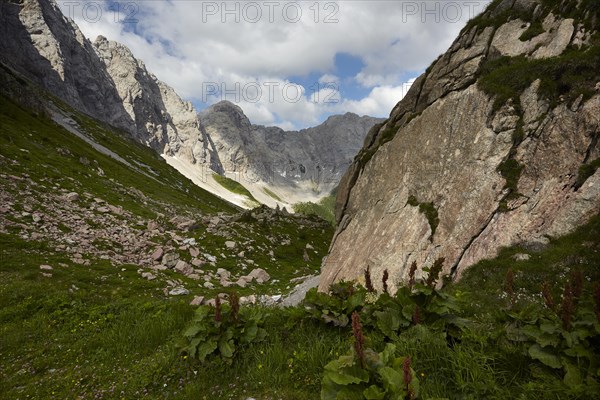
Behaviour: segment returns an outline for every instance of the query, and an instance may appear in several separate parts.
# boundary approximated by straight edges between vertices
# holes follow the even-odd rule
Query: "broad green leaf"
[[[336,400],[337,394],[339,389],[339,385],[330,380],[326,374],[322,381],[320,396],[321,400]]]
[[[534,359],[538,360],[544,364],[552,368],[557,368],[557,369],[562,367],[559,356],[558,356],[548,349],[542,347],[536,343],[529,348],[529,355]]]
[[[223,337],[219,342],[219,350],[222,356],[226,358],[231,358],[233,355],[235,348],[235,346],[233,340],[227,340]]]
[[[347,306],[344,308],[348,311],[352,311],[358,308],[363,306],[365,303],[365,294],[362,292],[358,292],[350,296],[350,297],[347,302]]]
[[[383,363],[387,365],[389,365],[391,361],[395,358],[396,347],[394,344],[388,343],[383,351],[383,352],[380,353],[380,357]]]
[[[349,321],[348,317],[344,314],[341,314],[337,316],[323,314],[322,316],[323,320],[327,323],[333,323],[334,326],[344,327],[348,325]]]
[[[187,348],[187,352],[188,352],[190,357],[195,357],[197,350],[197,348],[201,340],[200,338],[196,338],[192,340],[191,340],[190,344]]]
[[[402,311],[402,315],[406,320],[411,321],[414,314],[414,312],[416,308],[416,304],[412,303],[414,304],[410,304],[403,306]]]
[[[371,386],[363,391],[364,398],[368,400],[383,400],[385,397],[386,392],[377,386],[375,385],[371,385]]]
[[[389,310],[375,312],[374,314],[377,319],[377,325],[383,334],[390,338],[396,337],[396,332],[400,327],[400,319],[396,312],[388,309]]]
[[[336,371],[330,371],[327,373],[333,382],[341,385],[358,384],[362,382],[368,382],[369,378],[369,373],[358,366],[352,366],[350,367],[344,367]]]
[[[199,324],[195,324],[190,327],[184,332],[184,336],[188,337],[192,337],[196,336],[196,334],[202,330],[203,330],[203,326]]]
[[[552,334],[557,332],[560,331],[560,328],[555,324],[551,322],[543,322],[545,323],[541,323],[539,327],[542,332],[548,333]]]
[[[207,356],[211,354],[217,349],[217,345],[216,341],[212,340],[205,342],[198,346],[198,352],[197,356],[200,361],[203,361]]]
[[[385,366],[376,371],[381,377],[385,390],[396,393],[401,391],[404,386],[403,376],[401,372],[389,367]]]
[[[580,343],[568,348],[562,350],[564,354],[570,357],[577,358],[577,357],[582,358],[587,358],[591,360],[595,359],[597,356],[594,355],[591,348]]]
[[[251,343],[256,337],[258,332],[258,328],[256,324],[251,324],[253,325],[247,326],[244,328],[243,333],[242,340],[247,343]]]
[[[572,387],[580,385],[583,383],[581,375],[579,369],[575,366],[569,363],[565,363],[564,367],[566,372],[563,381],[567,386]]]
[[[363,400],[362,388],[359,386],[345,386],[341,387],[336,397],[337,400]]]

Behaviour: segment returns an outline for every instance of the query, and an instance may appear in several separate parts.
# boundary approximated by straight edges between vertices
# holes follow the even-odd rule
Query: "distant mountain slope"
[[[281,204],[318,199],[330,193],[336,186],[354,156],[360,148],[369,129],[382,119],[348,113],[329,117],[324,123],[315,127],[297,131],[287,132],[279,128],[252,125],[241,109],[228,101],[222,101],[200,112],[201,127],[205,136],[209,137],[217,155],[211,157],[213,170],[231,176],[249,188],[258,199],[268,204],[276,201]],[[279,198],[279,202],[267,193],[261,192],[260,187],[265,187]]]
[[[383,273],[387,269],[396,286],[406,281],[413,261],[422,269],[444,256],[444,271],[458,280],[466,268],[482,259],[494,257],[503,246],[526,242],[530,246],[544,246],[548,239],[568,233],[600,212],[600,145],[600,35],[598,31],[600,16],[597,1],[495,0],[482,15],[469,22],[447,52],[437,59],[412,86],[406,97],[395,107],[386,123],[371,130],[363,148],[342,180],[337,199],[337,231],[322,272],[320,287],[325,291],[333,281],[358,279],[369,266],[375,283],[380,286]]]

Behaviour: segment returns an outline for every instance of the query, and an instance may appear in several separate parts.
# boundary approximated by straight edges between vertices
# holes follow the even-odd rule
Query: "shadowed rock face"
[[[393,282],[398,286],[407,280],[409,266],[416,261],[420,269],[445,256],[445,271],[458,280],[466,268],[482,259],[495,256],[501,247],[519,243],[546,243],[547,237],[566,234],[600,211],[600,171],[593,174],[580,186],[576,184],[580,166],[599,158],[600,112],[600,77],[587,83],[587,95],[570,100],[556,95],[558,101],[550,101],[540,87],[542,76],[534,80],[512,100],[495,105],[495,97],[482,89],[480,80],[482,63],[504,56],[522,56],[526,60],[541,60],[564,54],[569,44],[583,52],[588,46],[592,31],[570,18],[564,18],[555,10],[549,11],[533,0],[508,0],[494,3],[478,24],[467,27],[450,48],[413,85],[406,97],[395,107],[386,123],[371,130],[361,151],[341,181],[337,201],[337,230],[322,269],[320,289],[325,291],[334,281],[359,279],[369,265],[375,286],[380,285],[383,271],[387,269]],[[519,40],[529,25],[516,16],[538,14],[543,23],[544,33],[529,40]],[[502,12],[514,14],[512,20],[498,26],[484,23]],[[521,171],[512,178],[506,170],[510,165]],[[427,209],[437,211],[437,220]]]
[[[152,74],[147,71],[143,62],[137,60],[125,46],[100,36],[92,45],[71,20],[63,16],[54,1],[26,0],[1,2],[0,7],[0,61],[37,83],[70,105],[99,120],[125,130],[140,142],[153,148],[159,153],[176,154],[193,164],[207,162],[205,141],[200,132],[198,118],[191,103],[182,101],[172,88],[160,81]]]
[[[218,157],[213,157],[212,167],[215,171],[228,173],[237,172],[245,179],[267,182],[275,186],[293,187],[299,184],[309,182],[315,192],[327,194],[338,184],[342,175],[361,146],[368,130],[382,119],[348,113],[330,117],[321,125],[299,131],[288,132],[276,127],[253,126],[239,107],[227,101],[222,101],[199,113],[203,132],[210,138]]]
[[[136,130],[134,134],[139,141],[155,149],[160,153],[179,156],[192,164],[207,162],[207,142],[200,132],[198,118],[192,104],[181,99],[173,89],[158,79],[147,70],[143,62],[135,58],[129,49],[123,45],[99,36],[93,44],[95,50],[106,66],[107,71],[113,80],[123,106],[128,114],[135,122]]]
[[[63,16],[54,1],[25,0],[21,1],[12,0],[0,2],[0,60],[48,90],[58,97],[74,107],[98,119],[120,128],[130,131],[135,129],[133,122],[123,107],[114,84],[90,43],[74,23]]]

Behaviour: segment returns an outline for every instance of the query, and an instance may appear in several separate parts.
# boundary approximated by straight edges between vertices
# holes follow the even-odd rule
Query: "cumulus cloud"
[[[183,0],[122,2],[100,0],[76,2],[56,0],[64,13],[73,18],[87,37],[93,40],[100,34],[124,44],[160,79],[172,86],[183,97],[200,106],[218,101],[223,95],[207,96],[207,84],[213,84],[231,91],[239,84],[241,88],[270,82],[280,85],[271,97],[266,90],[257,100],[241,94],[237,101],[254,123],[300,128],[319,123],[333,112],[353,112],[380,116],[387,115],[407,90],[403,81],[408,76],[417,76],[430,62],[447,49],[469,17],[482,11],[489,1],[354,1],[308,2],[292,1],[256,2],[228,1],[187,1]],[[336,54],[343,53],[361,59],[363,66],[359,72],[347,77],[335,67]],[[292,77],[316,76],[318,91],[304,82],[307,87],[293,86]],[[346,87],[355,85],[357,90],[345,90],[345,99],[339,91],[340,81]],[[300,89],[301,97],[291,100],[295,89]],[[359,99],[351,93],[365,93],[369,94]],[[100,7],[101,13],[93,12],[95,7]],[[92,4],[85,13],[86,4]]]

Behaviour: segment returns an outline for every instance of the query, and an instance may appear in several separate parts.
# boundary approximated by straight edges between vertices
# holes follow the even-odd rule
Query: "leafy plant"
[[[363,347],[365,339],[362,332],[362,327],[358,313],[353,313],[352,318],[353,324],[354,345],[351,354],[342,356],[326,365],[322,382],[321,395],[321,400],[350,399],[366,399],[370,400],[399,399],[417,399],[419,394],[419,381],[416,373],[411,367],[411,360],[407,357],[396,357],[396,346],[388,343],[382,353],[376,353],[373,349]]]
[[[196,310],[192,323],[183,334],[189,340],[189,344],[183,349],[191,357],[195,357],[201,361],[214,354],[219,354],[222,360],[228,364],[232,362],[237,350],[242,346],[262,341],[266,338],[267,333],[263,326],[265,318],[265,314],[261,309],[253,307],[246,307],[240,308],[237,296],[233,295],[231,305],[221,305],[218,295],[215,300],[215,307],[201,306]]]
[[[330,293],[320,293],[314,288],[308,291],[303,304],[307,313],[314,318],[341,327],[347,326],[350,321],[351,314],[355,311],[361,310],[365,304],[367,292],[362,286],[356,286],[351,282],[342,282],[333,284],[330,288]]]
[[[529,357],[554,370],[561,370],[563,374],[563,382],[573,389],[586,390],[585,387],[591,390],[599,390],[600,366],[594,347],[600,340],[600,318],[596,315],[593,307],[589,304],[584,307],[579,305],[580,298],[582,291],[582,273],[576,272],[571,275],[571,280],[567,282],[563,291],[561,305],[557,306],[548,283],[544,282],[542,286],[542,297],[546,306],[542,308],[536,305],[531,305],[519,311],[510,311],[506,313],[508,320],[506,327],[506,334],[509,341],[522,344]]]

